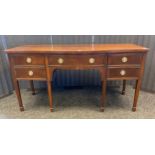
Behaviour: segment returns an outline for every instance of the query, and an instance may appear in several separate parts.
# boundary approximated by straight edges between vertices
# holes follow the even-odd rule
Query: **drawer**
[[[108,78],[138,78],[140,72],[140,68],[112,68],[108,69]]]
[[[16,78],[27,79],[34,79],[32,78],[37,79],[45,79],[46,77],[46,72],[45,68],[16,68],[15,71]]]
[[[134,65],[139,64],[141,63],[142,55],[138,54],[111,54],[113,55],[109,55],[108,58],[108,65],[125,65],[129,64],[127,65],[132,64],[136,64]]]
[[[44,56],[40,56],[30,55],[24,56],[26,55],[17,55],[12,57],[13,59],[14,64],[17,65],[44,65],[45,63],[45,61]]]
[[[49,65],[77,65],[75,66],[80,65],[103,65],[105,62],[105,56],[101,55],[103,56],[93,55],[95,56],[91,55],[59,55],[61,56],[57,55],[53,55],[55,56],[50,56],[49,59]]]

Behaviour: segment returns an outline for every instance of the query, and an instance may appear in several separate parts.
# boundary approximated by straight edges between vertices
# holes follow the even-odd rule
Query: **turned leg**
[[[122,93],[120,94],[125,95],[126,84],[126,80],[123,80],[123,84]]]
[[[20,90],[19,84],[18,80],[15,80],[14,82],[14,86],[17,97],[19,105],[20,111],[24,111],[24,107],[22,103],[22,100]]]
[[[33,80],[30,80],[30,86],[32,93],[32,95],[35,95],[36,94],[34,86],[34,84]]]
[[[49,102],[50,107],[50,111],[53,112],[53,108],[52,99],[52,85],[51,81],[47,81],[48,92]]]
[[[132,110],[134,113],[136,111],[137,103],[140,89],[141,85],[141,80],[136,80],[136,86],[135,90],[134,99]]]

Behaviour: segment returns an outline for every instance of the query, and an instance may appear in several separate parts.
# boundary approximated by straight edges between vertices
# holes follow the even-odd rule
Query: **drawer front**
[[[105,61],[105,56],[101,56],[85,55],[87,56],[83,55],[79,56],[80,55],[64,55],[66,56],[62,55],[55,55],[57,56],[53,55],[55,56],[50,56],[49,59],[49,65],[77,65],[75,66],[80,65],[103,65]]]
[[[45,63],[45,61],[44,56],[40,56],[30,55],[24,56],[26,55],[22,56],[24,55],[17,55],[19,56],[14,56],[12,57],[15,65],[44,65]]]
[[[108,70],[108,78],[137,78],[138,77],[140,72],[140,68],[111,68],[109,69]]]
[[[132,64],[136,64],[134,65],[139,64],[141,63],[142,56],[138,54],[111,54],[113,55],[109,55],[108,58],[108,65],[121,65]]]
[[[28,78],[34,79],[32,78],[37,79],[35,78],[43,79],[41,78],[45,79],[46,77],[46,72],[45,68],[16,68],[15,71],[16,78],[23,78],[26,79],[24,78],[30,79]]]

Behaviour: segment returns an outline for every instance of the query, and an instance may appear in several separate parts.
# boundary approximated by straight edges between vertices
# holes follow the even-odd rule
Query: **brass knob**
[[[124,63],[128,61],[128,58],[126,57],[122,57],[122,62]]]
[[[26,60],[27,63],[31,63],[32,61],[33,60],[29,57],[27,57]]]
[[[31,71],[28,71],[28,75],[31,76],[33,76],[34,72],[33,74],[33,71],[29,70]]]
[[[94,58],[90,58],[89,61],[89,63],[93,64],[94,62],[95,64],[95,59]]]
[[[125,70],[121,70],[120,73],[120,75],[124,76],[126,73],[126,71]]]
[[[59,58],[58,61],[59,64],[61,64],[65,61],[64,60],[63,58]]]

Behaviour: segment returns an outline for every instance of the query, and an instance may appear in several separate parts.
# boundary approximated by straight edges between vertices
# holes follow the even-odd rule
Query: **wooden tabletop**
[[[146,52],[149,50],[146,48],[138,45],[132,44],[56,44],[52,45],[41,44],[37,45],[28,45],[20,46],[12,48],[6,50],[4,51],[10,54],[13,53],[48,53],[63,54],[67,54],[84,53],[102,53],[107,52],[105,53],[126,52],[136,52],[134,51],[142,52]]]

